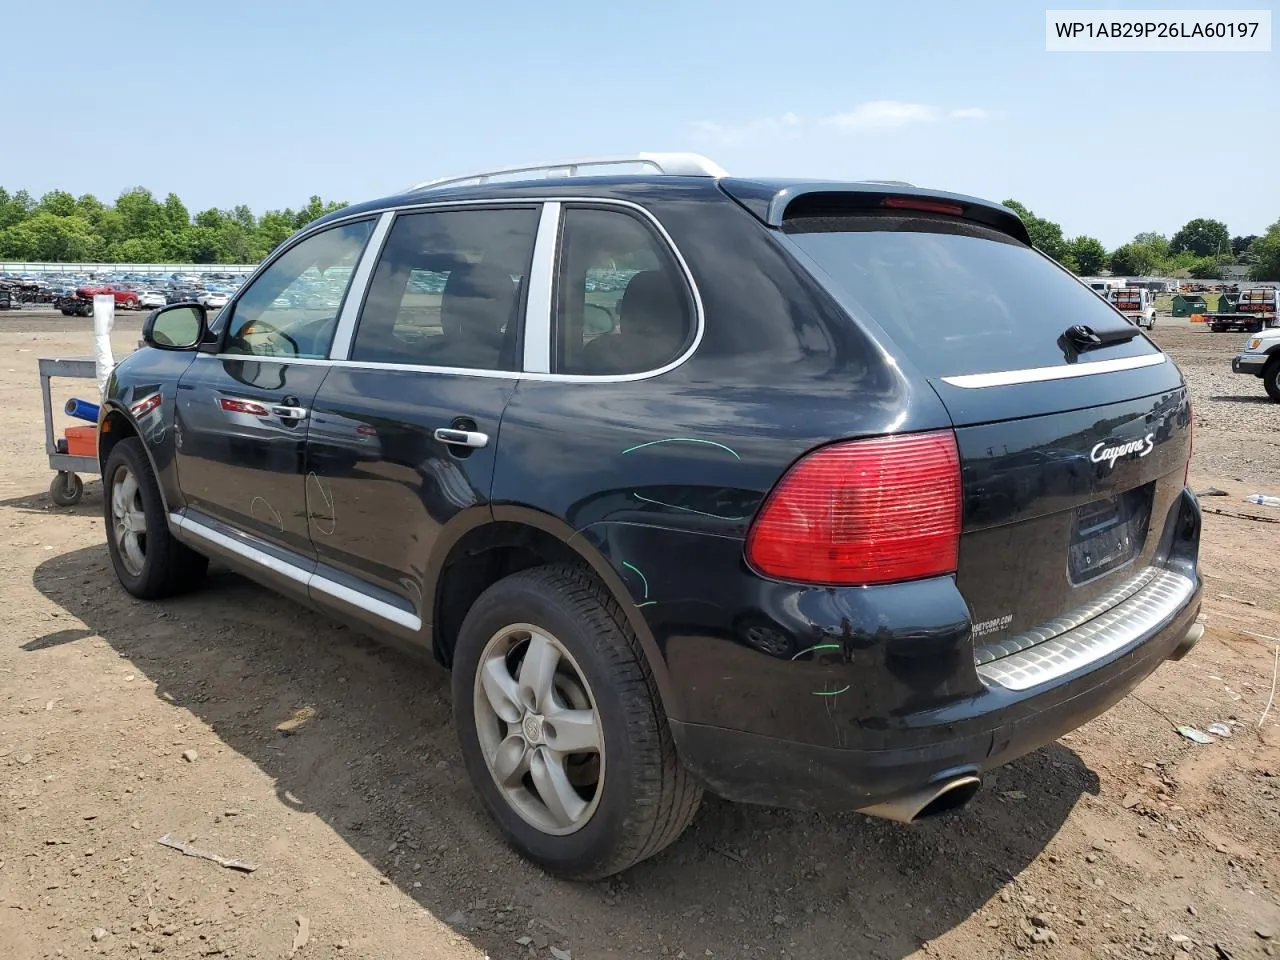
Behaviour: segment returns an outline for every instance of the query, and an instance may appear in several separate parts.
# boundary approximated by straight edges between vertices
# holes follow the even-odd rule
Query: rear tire
[[[1272,401],[1280,404],[1280,356],[1271,360],[1264,369],[1262,377],[1266,391]]]
[[[462,625],[454,653],[452,681],[454,712],[466,766],[472,782],[506,839],[523,855],[555,875],[578,880],[600,879],[621,871],[669,846],[693,820],[701,797],[701,787],[679,761],[647,658],[616,601],[586,570],[569,564],[523,570],[492,585],[474,602]],[[547,774],[562,732],[589,730],[593,744],[560,760],[561,780]],[[548,660],[554,673],[525,670],[530,655]],[[560,782],[575,793],[547,791],[553,802],[544,802],[540,786]],[[559,719],[567,708],[577,716],[573,728]],[[551,692],[545,701],[537,695],[540,685]],[[539,674],[553,678],[542,686],[535,681]]]
[[[156,478],[140,439],[133,437],[117,443],[110,452],[103,472],[104,514],[109,554],[118,579],[129,594],[150,601],[192,590],[205,576],[209,559],[192,550],[174,538],[169,530],[166,513]]]

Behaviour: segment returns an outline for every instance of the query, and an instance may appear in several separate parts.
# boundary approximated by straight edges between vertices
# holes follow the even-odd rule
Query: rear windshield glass
[[[820,266],[854,314],[867,317],[882,326],[914,364],[927,376],[938,377],[1010,371],[1065,364],[1071,355],[1062,335],[1072,325],[1087,325],[1099,333],[1129,327],[1129,323],[1095,293],[1038,253],[998,232],[960,222],[910,218],[843,218],[799,218],[783,225],[793,241]],[[1084,360],[1110,359],[1157,352],[1149,342],[1139,336],[1090,351]]]

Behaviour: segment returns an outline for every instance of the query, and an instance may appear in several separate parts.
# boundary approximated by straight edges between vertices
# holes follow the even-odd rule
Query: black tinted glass
[[[615,375],[655,370],[675,360],[687,347],[694,333],[693,314],[685,281],[664,243],[643,222],[627,213],[593,208],[569,208],[564,215],[560,266],[556,281],[554,331],[556,372],[585,375]]]
[[[530,266],[539,213],[536,207],[529,208],[457,210],[398,215],[374,274],[360,318],[351,356],[353,360],[473,369],[519,370],[520,306]]]
[[[793,241],[823,269],[852,310],[882,326],[909,358],[926,376],[941,377],[1055,366],[1068,362],[1061,335],[1070,327],[1084,324],[1100,332],[1133,327],[1101,298],[1037,252],[985,228],[910,220],[813,219],[789,222],[786,228]],[[1089,352],[1089,360],[1155,353],[1155,348],[1141,336]]]
[[[288,250],[259,274],[236,302],[223,351],[227,353],[308,358],[322,358],[327,356],[350,280],[375,223],[371,219],[339,226],[311,236]],[[179,300],[196,300],[199,294],[193,293]]]

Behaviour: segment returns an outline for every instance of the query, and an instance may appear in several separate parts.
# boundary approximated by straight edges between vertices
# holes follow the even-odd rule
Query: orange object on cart
[[[93,426],[76,426],[65,428],[64,433],[66,438],[67,454],[74,456],[82,456],[97,457],[97,428]]]

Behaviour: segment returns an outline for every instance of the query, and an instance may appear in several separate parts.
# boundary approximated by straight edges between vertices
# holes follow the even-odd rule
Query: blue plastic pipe
[[[78,399],[72,398],[67,401],[64,409],[66,414],[75,418],[95,424],[98,422],[100,409],[98,405]]]

